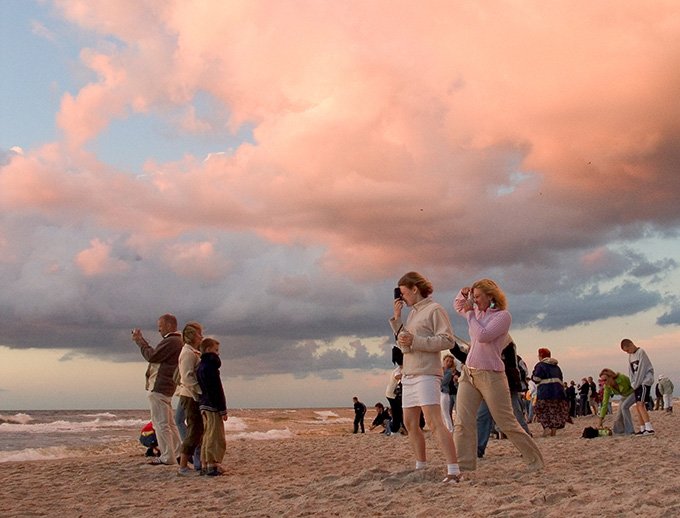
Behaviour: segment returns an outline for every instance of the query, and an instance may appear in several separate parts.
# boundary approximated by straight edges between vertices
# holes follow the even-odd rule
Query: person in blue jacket
[[[537,398],[535,411],[537,419],[544,429],[543,436],[552,436],[556,435],[557,430],[565,427],[565,423],[571,422],[569,402],[563,383],[563,375],[556,359],[552,358],[550,350],[543,348],[538,350],[538,360],[531,377],[537,385]]]

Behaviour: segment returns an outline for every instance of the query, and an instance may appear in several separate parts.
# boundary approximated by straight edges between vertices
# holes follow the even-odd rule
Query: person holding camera
[[[440,388],[443,375],[440,352],[449,349],[454,345],[453,334],[448,316],[444,308],[431,298],[433,287],[424,277],[416,272],[409,272],[399,280],[394,302],[394,315],[389,321],[403,355],[402,384],[402,402],[404,423],[408,432],[409,441],[416,457],[416,469],[423,469],[427,467],[425,438],[419,424],[422,412],[446,459],[447,465],[447,475],[442,482],[459,483],[460,474],[455,447],[452,437],[442,419],[440,405]],[[405,305],[412,308],[409,314],[405,326],[402,320],[402,310]]]
[[[158,330],[163,338],[155,348],[143,337],[140,328],[132,329],[132,341],[139,346],[141,354],[149,364],[146,373],[146,388],[149,392],[148,396],[150,404],[152,425],[155,430],[161,455],[150,463],[154,465],[177,465],[177,459],[180,455],[181,441],[174,419],[171,403],[176,387],[173,374],[178,365],[178,360],[183,344],[181,336],[177,329],[177,318],[171,314],[165,314],[158,318]]]
[[[510,391],[501,354],[506,342],[512,318],[507,309],[507,301],[505,295],[494,281],[482,278],[470,287],[463,287],[454,302],[454,309],[468,321],[471,344],[459,381],[454,428],[454,440],[459,456],[460,469],[472,471],[476,469],[477,447],[477,413],[482,401],[486,402],[492,417],[500,429],[520,452],[530,470],[541,470],[544,465],[541,453],[533,439],[519,424],[513,412]]]

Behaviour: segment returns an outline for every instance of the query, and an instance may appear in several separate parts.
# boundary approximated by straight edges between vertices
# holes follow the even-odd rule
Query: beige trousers
[[[161,454],[159,459],[166,464],[177,464],[177,459],[180,454],[181,440],[174,419],[174,415],[171,404],[171,397],[155,392],[150,392],[148,396],[150,404],[151,415],[151,419],[156,435],[157,440]]]
[[[454,438],[460,469],[466,471],[472,471],[476,469],[477,450],[477,415],[481,402],[485,400],[493,418],[500,429],[520,452],[528,468],[532,470],[541,470],[544,464],[541,453],[533,439],[523,430],[514,416],[507,379],[504,372],[476,369],[470,369],[464,365],[459,383],[456,405],[456,416],[454,426]]]

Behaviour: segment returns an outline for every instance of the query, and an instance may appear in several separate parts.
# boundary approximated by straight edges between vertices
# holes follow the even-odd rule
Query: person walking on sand
[[[493,280],[483,279],[468,287],[462,288],[454,301],[454,309],[468,321],[471,345],[459,382],[454,430],[454,439],[459,456],[460,469],[472,471],[476,469],[477,447],[477,413],[482,401],[486,401],[493,418],[500,429],[520,452],[529,470],[541,470],[544,466],[542,455],[533,438],[522,429],[513,413],[510,391],[501,354],[506,342],[512,319],[507,309],[507,300],[505,295]]]
[[[635,391],[635,405],[641,423],[640,430],[636,435],[654,435],[654,431],[646,405],[647,400],[651,392],[651,387],[654,381],[654,370],[652,364],[644,350],[634,344],[632,340],[624,338],[621,342],[621,349],[628,354],[629,366],[629,375],[632,387]]]
[[[360,426],[361,433],[365,433],[364,418],[367,410],[366,405],[359,401],[357,397],[353,397],[353,405],[355,414],[354,421],[354,426],[353,433],[357,434]]]
[[[417,272],[408,272],[398,282],[398,297],[394,301],[394,316],[388,320],[403,353],[402,388],[402,402],[405,426],[408,432],[409,441],[416,458],[416,469],[423,469],[427,467],[425,437],[419,425],[422,413],[446,459],[447,465],[447,476],[442,480],[446,483],[458,483],[460,479],[460,472],[454,443],[451,434],[442,420],[440,401],[440,390],[443,373],[441,358],[441,351],[447,350],[454,346],[453,334],[448,316],[444,308],[432,299],[433,286],[429,281]],[[404,305],[412,308],[404,325],[402,318],[402,312]]]
[[[501,352],[501,358],[505,366],[505,373],[509,387],[513,413],[519,424],[527,434],[531,435],[521,403],[521,394],[525,394],[529,387],[528,383],[522,383],[522,379],[527,372],[525,362],[517,355],[516,346],[510,334],[508,334]],[[477,415],[477,459],[483,459],[485,454],[492,430],[496,427],[486,402],[482,399]],[[468,353],[462,350],[457,342],[450,351],[456,359],[465,364]],[[532,380],[534,394],[536,391],[536,385]]]
[[[146,389],[149,393],[151,420],[156,433],[158,443],[161,454],[159,458],[153,460],[150,464],[155,465],[175,465],[180,454],[181,440],[174,419],[171,403],[176,387],[173,377],[182,347],[182,340],[180,335],[177,331],[177,318],[171,314],[165,314],[158,319],[158,330],[163,339],[154,349],[143,336],[140,329],[136,328],[132,330],[132,341],[139,346],[141,354],[149,363],[146,373]]]
[[[663,398],[663,401],[666,413],[673,413],[673,398],[674,386],[671,380],[665,375],[660,375],[658,379],[657,387]]]
[[[537,396],[536,411],[537,419],[544,429],[543,436],[555,436],[558,429],[563,429],[566,423],[571,421],[569,410],[569,403],[563,381],[563,376],[557,360],[551,357],[551,351],[546,348],[542,348],[537,351],[539,361],[534,368],[532,375],[533,380],[537,383]]]

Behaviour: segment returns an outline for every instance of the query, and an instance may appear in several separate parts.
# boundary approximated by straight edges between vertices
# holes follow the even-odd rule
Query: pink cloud
[[[335,270],[381,275],[407,264],[457,265],[458,269],[536,260],[538,250],[592,249],[630,224],[634,233],[639,222],[673,225],[679,218],[680,181],[676,172],[680,112],[676,98],[680,78],[673,67],[680,41],[671,19],[678,19],[680,9],[672,3],[656,6],[585,3],[578,8],[550,5],[533,6],[530,13],[512,4],[485,2],[474,5],[411,4],[393,10],[393,3],[348,4],[335,2],[143,3],[65,0],[57,2],[69,19],[85,28],[118,38],[126,44],[104,51],[84,50],[80,60],[98,74],[98,81],[83,87],[75,96],[65,94],[57,120],[70,147],[53,147],[65,156],[11,161],[0,178],[10,190],[0,196],[6,205],[51,208],[68,205],[112,228],[148,233],[160,239],[203,227],[252,232],[278,243],[319,244],[327,249],[323,264]],[[233,129],[252,121],[257,145],[243,144],[236,152],[203,162],[198,156],[171,163],[146,162],[147,183],[117,174],[76,149],[99,135],[112,118],[124,117],[127,110],[164,112],[169,106],[180,107],[187,116],[177,124],[203,129],[190,101],[201,90],[220,100],[231,115],[224,123]],[[596,263],[598,252],[583,263]]]
[[[92,276],[110,273],[114,273],[125,272],[129,270],[129,266],[124,261],[111,257],[111,244],[103,242],[98,239],[92,239],[90,248],[83,250],[76,255],[75,263],[85,276]]]
[[[206,241],[201,242],[184,242],[172,244],[167,247],[165,251],[165,260],[172,271],[179,275],[191,278],[197,278],[205,280],[210,280],[222,278],[230,271],[230,263],[215,250],[213,243]]]

